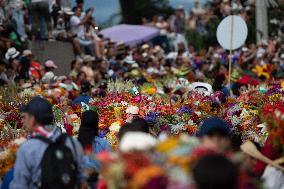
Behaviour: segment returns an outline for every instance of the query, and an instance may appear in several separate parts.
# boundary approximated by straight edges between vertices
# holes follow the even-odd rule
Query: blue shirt
[[[3,179],[3,183],[2,184],[1,189],[9,189],[9,186],[13,178],[14,170],[14,168],[13,168],[9,170],[5,175]]]
[[[25,143],[21,145],[17,152],[16,163],[15,161],[13,179],[10,185],[10,189],[38,189],[35,184],[41,182],[41,166],[40,166],[43,155],[48,146],[46,143],[37,139],[28,139]],[[71,138],[66,140],[66,146],[69,147],[74,155],[74,157],[77,156],[75,159],[79,167],[78,168],[79,174],[78,172],[78,177],[80,180],[82,176],[82,166],[83,150],[80,143],[75,139],[73,139],[74,147],[72,143]],[[61,135],[61,131],[59,128],[55,128],[54,132],[52,132],[52,135],[48,138],[54,141]]]
[[[93,139],[92,148],[93,154],[90,156],[86,156],[88,155],[83,156],[83,168],[88,168],[98,170],[100,169],[100,164],[98,160],[97,160],[95,156],[99,153],[105,151],[111,151],[112,149],[110,145],[107,140],[104,139],[99,137],[95,137],[94,141]]]

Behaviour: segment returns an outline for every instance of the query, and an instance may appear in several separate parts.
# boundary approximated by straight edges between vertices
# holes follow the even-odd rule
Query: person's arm
[[[11,183],[9,188],[12,189],[27,189],[29,188],[29,184],[31,181],[31,174],[29,169],[27,165],[27,159],[23,146],[18,150],[14,168],[14,172],[13,179]]]
[[[93,13],[93,9],[90,10],[90,11],[86,13],[86,14],[79,24],[79,25],[83,25],[87,22],[89,18],[91,18]]]

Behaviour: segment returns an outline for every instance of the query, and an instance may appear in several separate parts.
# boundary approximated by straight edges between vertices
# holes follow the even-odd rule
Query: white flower
[[[114,122],[114,124],[113,122],[109,128],[110,131],[117,132],[119,131],[121,126],[120,126],[118,122]]]
[[[137,115],[139,112],[139,108],[136,106],[128,106],[127,110],[126,108],[126,113],[128,114]]]
[[[26,138],[22,137],[20,138],[18,138],[13,141],[12,144],[18,145],[19,146],[27,140]]]

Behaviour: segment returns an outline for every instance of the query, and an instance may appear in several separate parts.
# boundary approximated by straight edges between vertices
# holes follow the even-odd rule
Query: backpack
[[[78,170],[77,163],[70,148],[65,145],[65,142],[68,137],[67,134],[63,134],[54,142],[47,138],[40,136],[35,137],[35,139],[38,139],[48,144],[48,146],[44,153],[43,157],[40,164],[41,168],[41,182],[36,185],[40,189],[72,189],[76,188],[77,184],[77,180]],[[76,157],[77,154],[73,140],[71,138]]]

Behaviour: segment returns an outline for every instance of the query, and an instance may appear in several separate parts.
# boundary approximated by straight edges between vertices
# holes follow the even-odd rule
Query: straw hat
[[[24,57],[33,55],[32,51],[28,49],[27,49],[23,51],[23,55]]]
[[[95,57],[93,57],[89,55],[85,55],[83,58],[83,62],[91,62],[95,60]]]

